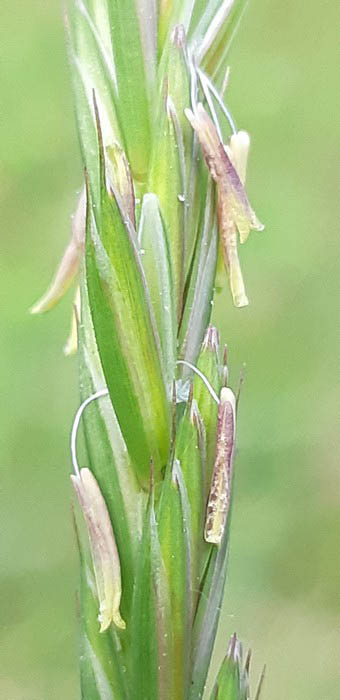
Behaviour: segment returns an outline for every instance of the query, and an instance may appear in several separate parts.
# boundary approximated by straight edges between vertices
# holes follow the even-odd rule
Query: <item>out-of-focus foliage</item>
[[[215,318],[233,352],[229,362],[235,383],[240,363],[247,361],[247,375],[239,411],[239,439],[229,584],[224,609],[223,628],[234,631],[256,650],[255,665],[266,659],[268,670],[263,698],[285,700],[288,694],[298,700],[338,700],[340,680],[339,569],[337,558],[339,527],[337,450],[338,284],[338,161],[334,115],[338,114],[336,44],[337,4],[312,1],[307,6],[260,0],[251,3],[230,59],[233,69],[229,100],[240,126],[251,127],[252,139],[248,185],[249,194],[256,192],[257,213],[268,226],[241,250],[250,307],[235,311],[226,297],[216,300]],[[81,180],[59,2],[4,0],[1,13],[2,161],[0,172],[2,209],[1,350],[3,376],[1,419],[2,506],[1,635],[2,656],[1,695],[11,700],[54,700],[76,696],[78,684],[73,592],[76,584],[76,563],[69,513],[70,492],[66,476],[69,470],[68,432],[75,401],[76,368],[60,353],[69,321],[67,303],[52,317],[31,320],[26,311],[50,278],[56,260],[68,237],[69,216]],[[220,638],[221,659],[228,641]]]

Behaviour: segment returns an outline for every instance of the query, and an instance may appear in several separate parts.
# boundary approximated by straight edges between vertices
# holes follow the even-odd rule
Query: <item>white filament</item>
[[[223,138],[221,130],[219,124],[217,116],[211,96],[209,89],[209,85],[203,73],[199,70],[199,75],[204,94],[206,98],[218,135],[222,144],[223,142]]]
[[[203,89],[204,82],[215,98],[224,114],[234,135],[237,131],[236,126],[234,121],[221,96],[211,80],[201,69],[198,69],[199,78],[202,84]]]
[[[188,361],[183,360],[179,360],[175,363],[178,364],[182,364],[188,367],[198,375],[204,383],[215,402],[218,404],[220,403],[220,400],[212,386],[206,376],[194,365]]]
[[[194,111],[197,107],[197,93],[198,89],[197,82],[197,70],[194,57],[193,55],[189,54],[188,59],[188,64],[190,75],[190,90],[191,104]]]
[[[76,412],[73,423],[71,432],[70,445],[72,465],[75,475],[80,479],[80,470],[77,458],[77,438],[80,422],[84,411],[89,404],[98,399],[109,395],[107,387],[103,389],[99,390],[85,399]],[[207,388],[210,394],[216,403],[219,404],[220,400],[206,376],[194,365],[188,361],[184,360],[178,360],[175,364],[181,364],[188,367],[199,376]]]
[[[72,462],[73,468],[75,474],[79,479],[80,475],[80,470],[77,458],[76,446],[77,436],[81,418],[86,407],[93,401],[97,399],[108,395],[108,389],[106,388],[98,391],[84,400],[78,409],[75,416],[72,427],[70,443],[71,455]]]
[[[211,46],[222,26],[230,12],[234,3],[234,0],[224,0],[218,11],[215,14],[212,20],[209,25],[208,29],[200,45],[198,52],[198,62],[200,63],[207,52]]]

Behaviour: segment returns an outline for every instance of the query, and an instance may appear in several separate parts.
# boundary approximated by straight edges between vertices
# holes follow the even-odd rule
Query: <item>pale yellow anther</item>
[[[213,544],[219,545],[223,537],[228,517],[231,501],[232,473],[236,425],[236,401],[235,396],[230,388],[225,387],[221,389],[218,417],[216,451],[215,461],[207,507],[204,536],[206,541]]]
[[[100,632],[104,632],[112,622],[120,629],[125,629],[126,625],[119,612],[121,597],[121,574],[119,557],[111,522],[105,501],[95,478],[89,468],[83,468],[78,475],[71,475],[71,479],[77,495],[87,526],[99,604],[99,612]]]
[[[238,307],[246,306],[248,302],[243,280],[237,249],[237,230],[242,244],[246,240],[251,229],[262,230],[262,226],[251,207],[244,189],[250,140],[249,136],[244,130],[232,135],[229,145],[225,146],[221,143],[216,127],[200,102],[194,111],[187,109],[185,113],[197,135],[210,173],[216,183],[219,230],[224,263],[229,277],[229,282],[234,304]]]
[[[245,131],[241,130],[231,136],[229,144],[227,147],[227,152],[236,170],[243,185],[245,184],[248,158],[250,143],[250,135]]]
[[[86,196],[84,188],[79,198],[78,205],[72,220],[72,236],[70,241],[65,250],[52,282],[46,293],[31,309],[31,314],[37,314],[45,312],[53,308],[64,295],[71,285],[78,273],[81,259],[83,254],[85,242],[85,224]]]

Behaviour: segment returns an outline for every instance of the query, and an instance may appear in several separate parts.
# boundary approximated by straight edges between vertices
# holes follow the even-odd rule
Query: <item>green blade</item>
[[[159,23],[158,32],[158,42],[159,54],[161,54],[173,25],[176,21],[179,14],[178,10],[182,6],[188,4],[182,0],[158,0],[158,18],[159,16],[158,25]]]
[[[202,65],[207,72],[214,80],[218,85],[222,82],[225,74],[226,66],[226,60],[234,37],[240,22],[248,4],[248,0],[235,0],[226,20],[221,26],[214,39],[209,49],[203,57]]]
[[[204,530],[205,502],[204,494],[205,466],[205,430],[195,401],[189,403],[177,429],[175,455],[181,466],[190,507],[191,557],[191,573],[192,579],[191,583],[193,606],[195,608],[199,592],[200,578],[200,565],[210,547],[204,540],[203,534]]]
[[[241,688],[241,679],[242,667],[241,669],[240,646],[235,634],[232,636],[228,651],[223,661],[217,677],[215,685],[211,695],[211,700],[247,700]]]
[[[214,461],[216,445],[216,431],[218,407],[216,402],[201,379],[196,374],[193,379],[194,385],[194,390],[193,394],[196,401],[205,426],[206,434],[206,455],[207,453],[205,480],[205,498],[207,497]],[[208,327],[201,348],[197,363],[198,368],[208,380],[218,397],[222,386],[219,357],[219,341],[217,329],[212,327]]]
[[[240,691],[239,676],[238,666],[232,666],[231,668],[230,661],[225,660],[219,673],[214,690],[211,695],[211,700],[246,700]]]
[[[165,103],[161,102],[160,114],[157,119],[157,127],[154,139],[154,147],[150,165],[148,185],[148,191],[156,194],[159,200],[162,218],[165,227],[169,250],[174,288],[174,292],[177,316],[181,310],[183,289],[184,219],[184,204],[181,198],[183,194],[183,182],[177,138],[166,97]]]
[[[184,310],[179,333],[180,357],[195,364],[203,336],[208,325],[211,313],[213,300],[218,247],[218,238],[215,213],[215,194],[213,185],[209,183],[208,194],[205,205],[204,217],[201,223],[199,238],[196,245],[196,249],[188,287]]]
[[[195,259],[199,255],[200,245],[200,238],[206,207],[208,180],[208,175],[199,144],[196,135],[194,135],[191,167],[188,174],[187,191],[187,200],[185,230],[185,244],[184,277],[187,297],[191,295],[188,289],[193,268],[195,265]]]
[[[190,585],[191,581],[190,522],[190,509],[183,476],[179,462],[176,459],[172,466],[169,465],[163,486],[157,516],[159,538],[170,594],[172,634],[172,700],[185,700],[187,697],[189,677],[191,611],[191,602]]]
[[[91,188],[95,201],[99,201],[99,191],[98,148],[95,113],[93,107],[93,91],[95,91],[100,109],[102,121],[105,125],[104,142],[108,144],[114,141],[121,141],[120,132],[117,121],[114,106],[114,69],[107,37],[105,33],[105,22],[96,23],[97,17],[94,9],[90,7],[89,0],[68,0],[67,32],[68,36],[69,56],[72,69],[72,75],[79,137],[83,163],[87,170]]]
[[[157,474],[167,460],[169,445],[169,409],[161,367],[156,335],[141,264],[131,228],[124,221],[115,199],[107,194],[102,154],[100,236],[89,204],[87,216],[86,265],[89,300],[97,344],[105,378],[125,442],[137,473],[143,484],[148,478],[150,457],[154,460],[155,470]]]
[[[156,524],[153,500],[153,494],[151,494],[145,517],[142,539],[138,558],[131,617],[132,631],[131,635],[132,643],[132,683],[131,700],[171,700],[172,659],[171,652],[171,625],[169,593],[161,553]]]
[[[116,76],[118,120],[122,130],[124,141],[132,171],[137,180],[143,181],[147,174],[150,149],[150,123],[148,89],[148,85],[142,45],[136,4],[134,0],[111,0],[108,4],[110,17],[112,44]]]
[[[140,277],[134,276],[130,261],[124,263],[124,255],[118,256],[113,266],[102,245],[92,220],[92,233],[89,233],[87,243],[87,277],[91,310],[98,348],[107,385],[128,450],[139,478],[144,484],[147,480],[149,459],[153,457],[157,473],[167,460],[169,442],[169,417],[164,384],[159,359]],[[130,241],[126,238],[123,243],[130,245]],[[125,250],[128,258],[131,251]],[[121,289],[127,290],[122,296]]]
[[[176,316],[174,302],[174,292],[171,265],[168,244],[163,223],[160,212],[159,202],[156,195],[150,193],[143,196],[142,208],[138,238],[142,255],[142,261],[159,334],[167,386],[169,397],[172,390],[172,383],[175,369],[176,349]]]
[[[195,700],[203,696],[215,640],[218,621],[221,608],[226,578],[227,570],[228,526],[227,526],[220,546],[211,545],[211,551],[202,585],[201,594],[195,618],[193,632],[193,649],[192,653],[193,663],[189,700]]]
[[[242,14],[247,4],[247,0],[203,0],[196,0],[194,9],[191,20],[189,31],[189,45],[195,49],[196,56],[198,64],[201,64],[207,71],[212,79],[214,78],[218,66],[222,69],[222,58],[225,62],[226,55]],[[226,67],[224,62],[224,72]]]
[[[80,668],[81,694],[82,700],[128,700],[129,696],[122,671],[123,665],[122,649],[120,639],[121,635],[111,629],[99,634],[98,611],[98,603],[92,566],[87,544],[84,536],[79,534],[83,531],[82,523],[78,525],[75,519],[76,535],[79,548],[81,576],[80,587]]]
[[[184,190],[186,183],[185,181],[188,174],[191,163],[192,155],[193,134],[184,111],[191,103],[191,98],[190,94],[191,88],[188,64],[186,35],[182,24],[176,24],[173,28],[167,49],[163,57],[159,68],[159,72],[161,89],[166,85],[167,95],[171,102],[175,111],[177,119],[176,134],[178,149],[182,148],[184,152],[178,154],[180,159],[181,171],[183,182],[183,189],[182,194],[186,194]]]
[[[235,633],[231,638],[229,642],[227,653],[221,665],[214,688],[211,695],[211,700],[250,700],[249,677],[249,667],[252,653],[248,652],[245,664],[243,660],[242,646]],[[263,673],[260,679],[259,689],[263,680]],[[259,700],[258,690],[255,696],[255,700]]]

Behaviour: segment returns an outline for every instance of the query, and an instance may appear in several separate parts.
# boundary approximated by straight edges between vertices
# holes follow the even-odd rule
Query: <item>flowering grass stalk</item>
[[[75,306],[76,323],[66,349],[71,352],[77,333],[81,402],[72,431],[73,484],[79,506],[75,514],[81,561],[80,634],[81,697],[86,700],[197,700],[207,695],[206,685],[226,578],[236,430],[236,398],[228,383],[227,358],[220,353],[218,330],[209,325],[218,260],[224,262],[234,305],[241,307],[248,303],[238,255],[238,239],[244,244],[251,229],[262,229],[244,190],[249,141],[247,132],[237,131],[224,99],[228,76],[226,62],[229,46],[245,4],[244,0],[69,0],[66,22],[81,150],[84,164],[84,187],[73,223],[73,236],[49,291],[33,309],[34,313],[50,309],[79,272],[80,288]],[[246,700],[249,696],[249,655],[243,663],[241,645],[234,634],[210,697],[219,700]],[[75,440],[82,420],[89,466],[79,469]]]

